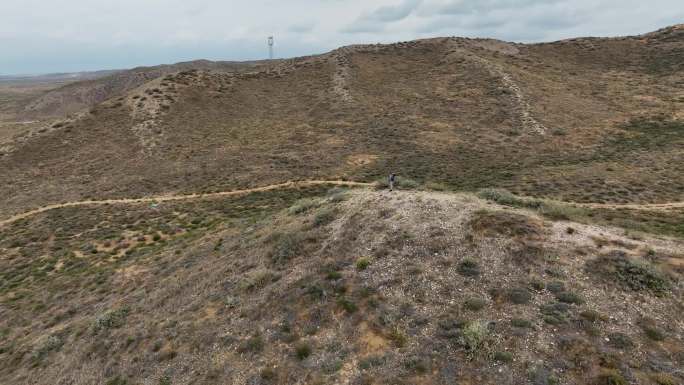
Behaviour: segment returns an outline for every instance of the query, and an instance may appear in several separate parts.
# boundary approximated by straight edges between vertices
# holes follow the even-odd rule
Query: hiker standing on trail
[[[389,191],[393,191],[396,175],[393,173],[392,172],[389,176],[388,185],[389,183]]]

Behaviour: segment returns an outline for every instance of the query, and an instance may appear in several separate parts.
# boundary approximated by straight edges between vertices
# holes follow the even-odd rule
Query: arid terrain
[[[684,26],[673,26],[645,35],[616,38],[580,38],[541,44],[518,44],[486,39],[438,38],[383,45],[348,46],[320,55],[273,61],[239,63],[201,61],[104,73],[84,80],[0,83],[0,330],[0,384],[379,384],[526,384],[667,385],[684,383],[684,79]],[[398,188],[390,193],[384,180],[391,171],[398,174]]]

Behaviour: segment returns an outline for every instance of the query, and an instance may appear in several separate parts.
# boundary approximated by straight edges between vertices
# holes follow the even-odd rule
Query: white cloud
[[[671,24],[684,22],[684,3],[680,0],[544,0],[292,0],[275,2],[271,0],[195,0],[191,2],[183,0],[3,0],[0,4],[0,73],[68,71],[166,63],[203,57],[213,59],[238,60],[264,58],[267,54],[265,36],[276,35],[276,54],[281,57],[323,52],[345,44],[388,42],[432,36],[456,35],[474,37],[490,37],[519,41],[538,41],[590,35],[618,35],[642,33]]]

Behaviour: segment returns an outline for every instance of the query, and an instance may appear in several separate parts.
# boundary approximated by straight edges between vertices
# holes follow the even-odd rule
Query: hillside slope
[[[677,26],[642,36],[609,39],[588,38],[529,45],[478,39],[440,38],[392,44],[344,47],[324,55],[286,60],[260,71],[238,73],[186,70],[151,80],[121,96],[102,102],[83,117],[61,123],[25,141],[4,146],[0,158],[0,191],[6,198],[0,207],[0,215],[6,216],[38,206],[69,201],[228,190],[276,183],[296,179],[348,179],[370,182],[391,172],[423,182],[437,182],[455,190],[501,187],[526,195],[592,203],[656,203],[684,201],[684,93],[684,28]]]
[[[111,75],[72,83],[40,95],[24,105],[19,113],[20,118],[30,119],[60,117],[89,108],[106,100],[123,94],[149,81],[167,74],[189,69],[196,69],[222,71],[237,71],[255,66],[257,62],[215,62],[204,60],[197,60],[167,65],[162,65],[150,67],[140,67],[129,70],[117,71]]]
[[[621,230],[561,221],[552,222],[532,212],[496,205],[467,194],[395,191],[336,190],[326,193],[324,186],[265,191],[238,197],[147,205],[82,207],[55,210],[16,222],[3,230],[0,247],[0,382],[4,384],[419,384],[674,384],[684,382],[684,327],[681,320],[684,244],[680,241],[625,237]]]

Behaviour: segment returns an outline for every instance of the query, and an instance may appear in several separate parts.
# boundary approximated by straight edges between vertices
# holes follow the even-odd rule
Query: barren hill
[[[320,187],[266,191],[240,197],[159,204],[64,209],[41,214],[3,229],[0,266],[0,382],[7,384],[430,384],[459,383],[502,384],[677,384],[684,379],[682,279],[684,256],[683,241],[625,237],[621,230],[561,221],[551,221],[532,212],[488,203],[471,195],[427,192],[326,191]]]
[[[28,134],[0,141],[0,384],[145,384],[427,384],[679,384],[684,382],[683,265],[684,251],[684,27],[674,26],[641,36],[618,38],[584,38],[528,45],[484,39],[438,38],[391,44],[344,47],[325,54],[226,69],[215,64],[136,75],[132,72],[61,90],[69,95],[90,95],[64,104],[46,98],[36,106],[43,111],[96,104],[70,117],[40,124]],[[391,172],[398,173],[397,190],[389,193],[381,181]]]
[[[119,71],[107,76],[71,83],[41,95],[27,103],[19,112],[19,116],[26,119],[60,117],[86,109],[113,97],[121,95],[149,81],[169,73],[172,73],[187,69],[197,69],[221,71],[237,71],[257,64],[253,62],[213,62],[204,60],[195,61],[149,67],[140,67],[129,70]]]
[[[181,71],[152,80],[120,96],[99,104],[83,117],[54,124],[29,140],[5,144],[0,159],[0,192],[7,197],[0,212],[6,215],[38,205],[90,198],[114,198],[166,193],[223,190],[282,182],[286,180],[346,178],[370,182],[392,171],[420,182],[438,182],[457,189],[504,187],[521,194],[584,202],[653,203],[684,200],[683,139],[684,30],[677,26],[647,35],[612,39],[588,38],[541,44],[526,45],[487,40],[441,38],[391,44],[346,47],[320,56],[291,59],[257,72],[235,73],[198,70]]]

